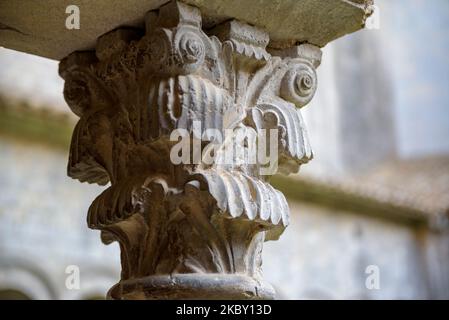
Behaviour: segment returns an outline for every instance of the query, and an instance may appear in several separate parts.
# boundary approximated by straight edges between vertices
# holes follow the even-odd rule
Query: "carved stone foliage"
[[[267,51],[268,35],[263,31],[238,21],[229,21],[206,32],[201,28],[201,15],[198,9],[178,2],[173,2],[146,14],[146,33],[133,29],[120,29],[109,32],[98,39],[95,52],[75,52],[60,62],[60,74],[65,80],[64,96],[70,107],[80,118],[73,134],[67,175],[80,181],[110,186],[93,201],[88,214],[88,227],[101,230],[103,243],[118,241],[121,249],[122,280],[108,292],[111,298],[268,298],[274,295],[272,288],[261,280],[261,244],[266,240],[277,239],[287,225],[289,218],[288,207],[284,196],[267,182],[268,176],[260,174],[261,162],[250,163],[245,156],[250,138],[259,139],[261,130],[277,129],[278,148],[276,152],[278,171],[286,174],[298,171],[299,166],[313,158],[299,109],[312,100],[317,84],[315,69],[320,63],[321,53],[318,48],[305,44],[281,51]],[[169,137],[175,129],[182,129],[191,134],[189,144],[200,143],[200,151],[204,152],[209,142],[215,142],[215,156],[212,162],[174,163],[169,155],[176,142]],[[237,149],[232,162],[220,162],[227,147]],[[206,132],[212,127],[227,138],[218,142]],[[196,130],[195,123],[200,123],[202,127]],[[225,131],[234,133],[229,137]]]

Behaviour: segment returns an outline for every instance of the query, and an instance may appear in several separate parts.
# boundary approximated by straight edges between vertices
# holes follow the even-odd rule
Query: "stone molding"
[[[138,298],[146,299],[163,298],[274,298],[274,290],[262,281],[261,256],[263,241],[277,239],[288,224],[289,212],[285,197],[268,183],[268,177],[259,174],[261,163],[249,164],[244,157],[226,165],[218,163],[174,164],[170,161],[170,152],[175,143],[169,139],[174,129],[183,129],[193,134],[191,144],[195,143],[194,121],[200,121],[203,138],[207,129],[234,130],[233,138],[222,141],[217,150],[218,159],[226,146],[244,150],[248,149],[246,137],[257,136],[263,129],[278,128],[278,167],[280,173],[287,174],[298,171],[300,165],[309,161],[313,157],[299,109],[312,99],[317,86],[316,68],[320,65],[321,51],[315,46],[304,44],[281,50],[268,50],[269,36],[265,31],[236,20],[228,21],[210,30],[202,30],[201,13],[197,8],[175,1],[146,14],[146,33],[133,29],[117,29],[99,37],[95,52],[74,52],[60,62],[60,74],[65,80],[64,96],[72,111],[80,117],[73,134],[67,175],[80,181],[110,186],[93,201],[88,213],[89,228],[101,230],[103,243],[118,241],[121,249],[122,274],[120,282],[110,290],[109,297],[115,299]]]

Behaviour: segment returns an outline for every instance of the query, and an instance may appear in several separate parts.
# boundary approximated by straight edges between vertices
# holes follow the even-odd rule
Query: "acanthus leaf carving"
[[[258,140],[265,129],[279,129],[279,173],[296,172],[300,165],[313,157],[299,109],[307,104],[314,95],[317,83],[315,70],[321,57],[319,49],[309,45],[301,45],[280,52],[268,51],[269,38],[266,32],[238,21],[229,21],[205,33],[201,26],[201,14],[198,9],[173,0],[158,10],[146,13],[146,34],[134,29],[117,29],[106,34],[98,40],[96,52],[75,52],[60,62],[60,74],[66,80],[64,92],[67,103],[80,118],[73,135],[68,166],[68,175],[83,182],[103,184],[110,182],[110,186],[93,201],[88,214],[88,227],[101,230],[103,242],[118,241],[121,249],[122,279],[108,294],[113,298],[156,298],[197,297],[199,293],[191,285],[192,281],[211,297],[266,298],[274,296],[272,288],[261,280],[261,251],[263,241],[277,239],[288,224],[289,214],[285,197],[268,183],[268,177],[259,173],[260,162],[251,163],[244,154],[249,152],[248,140]],[[190,144],[205,136],[208,129],[214,129],[223,134],[229,130],[233,134],[217,144],[216,157],[211,163],[174,164],[169,154],[176,142],[169,140],[174,129],[183,129],[192,135]],[[231,164],[220,162],[228,146],[238,150]],[[211,280],[223,285],[222,289],[213,288]],[[195,129],[195,122],[199,122],[202,128],[198,134]],[[172,289],[160,289],[170,284]]]

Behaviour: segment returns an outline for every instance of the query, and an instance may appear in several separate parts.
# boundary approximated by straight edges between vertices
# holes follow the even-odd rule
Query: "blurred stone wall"
[[[0,137],[0,290],[15,289],[34,299],[80,299],[103,296],[112,285],[118,281],[120,267],[118,244],[105,246],[101,243],[99,232],[87,228],[86,215],[89,204],[101,191],[100,187],[80,183],[67,177],[66,172],[67,153],[48,147]],[[71,273],[66,273],[66,268],[72,265],[79,267],[80,275],[80,289],[68,290],[65,283]]]
[[[86,217],[88,206],[101,191],[101,187],[80,183],[65,176],[66,152],[48,147],[0,137],[0,182],[0,290],[13,289],[21,292],[32,298],[82,299],[103,296],[118,279],[120,270],[119,251],[116,243],[106,246],[101,243],[99,233],[87,228]],[[265,278],[275,286],[279,299],[343,299],[348,298],[363,299],[426,298],[430,295],[422,258],[417,231],[412,227],[366,216],[361,213],[354,213],[291,201],[291,224],[279,241],[267,242],[264,249],[263,266]],[[364,285],[368,275],[364,272],[369,265],[379,266],[380,275],[380,290],[370,290]],[[68,290],[65,283],[69,275],[65,269],[71,265],[78,266],[80,271],[80,290]]]
[[[337,209],[333,210],[315,205],[290,201],[289,203],[292,214],[291,224],[278,242],[265,242],[263,265],[264,277],[274,285],[280,298],[292,299],[424,299],[432,297],[426,277],[427,272],[423,255],[421,240],[417,237],[417,230],[407,225],[396,223],[383,219],[373,218],[357,213]],[[371,289],[365,284],[370,275],[370,265],[379,269],[379,289]]]
[[[416,158],[433,155],[449,154],[449,75],[449,2],[445,0],[426,1],[422,0],[376,0],[379,16],[378,29],[365,30],[343,37],[323,48],[323,62],[318,71],[318,88],[315,98],[303,111],[315,156],[314,161],[303,169],[312,174],[349,174],[366,170],[380,162],[396,157],[403,158]]]

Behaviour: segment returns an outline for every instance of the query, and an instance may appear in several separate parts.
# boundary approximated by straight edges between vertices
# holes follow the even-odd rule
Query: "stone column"
[[[265,299],[274,297],[274,289],[262,280],[261,257],[263,241],[277,239],[288,224],[289,212],[285,197],[268,183],[269,176],[275,171],[285,174],[297,172],[300,165],[310,160],[312,155],[299,109],[308,103],[314,94],[317,82],[315,70],[320,63],[321,55],[320,49],[307,43],[279,50],[268,50],[269,36],[262,30],[236,20],[228,21],[209,30],[202,30],[200,10],[180,2],[173,2],[146,14],[146,33],[133,29],[118,29],[101,36],[97,42],[95,52],[74,52],[60,62],[60,74],[65,80],[64,96],[71,109],[80,117],[73,134],[67,175],[80,181],[110,186],[93,201],[87,217],[89,228],[101,230],[102,241],[107,244],[117,240],[120,246],[122,270],[120,282],[109,291],[108,297],[114,299],[162,299],[166,298],[231,299]],[[259,156],[254,162],[253,142],[264,143],[267,149],[277,144],[274,165],[269,167]],[[170,136],[176,130],[189,135],[182,144]],[[186,149],[188,161],[173,161]],[[270,142],[263,140],[271,128],[276,135]]]

